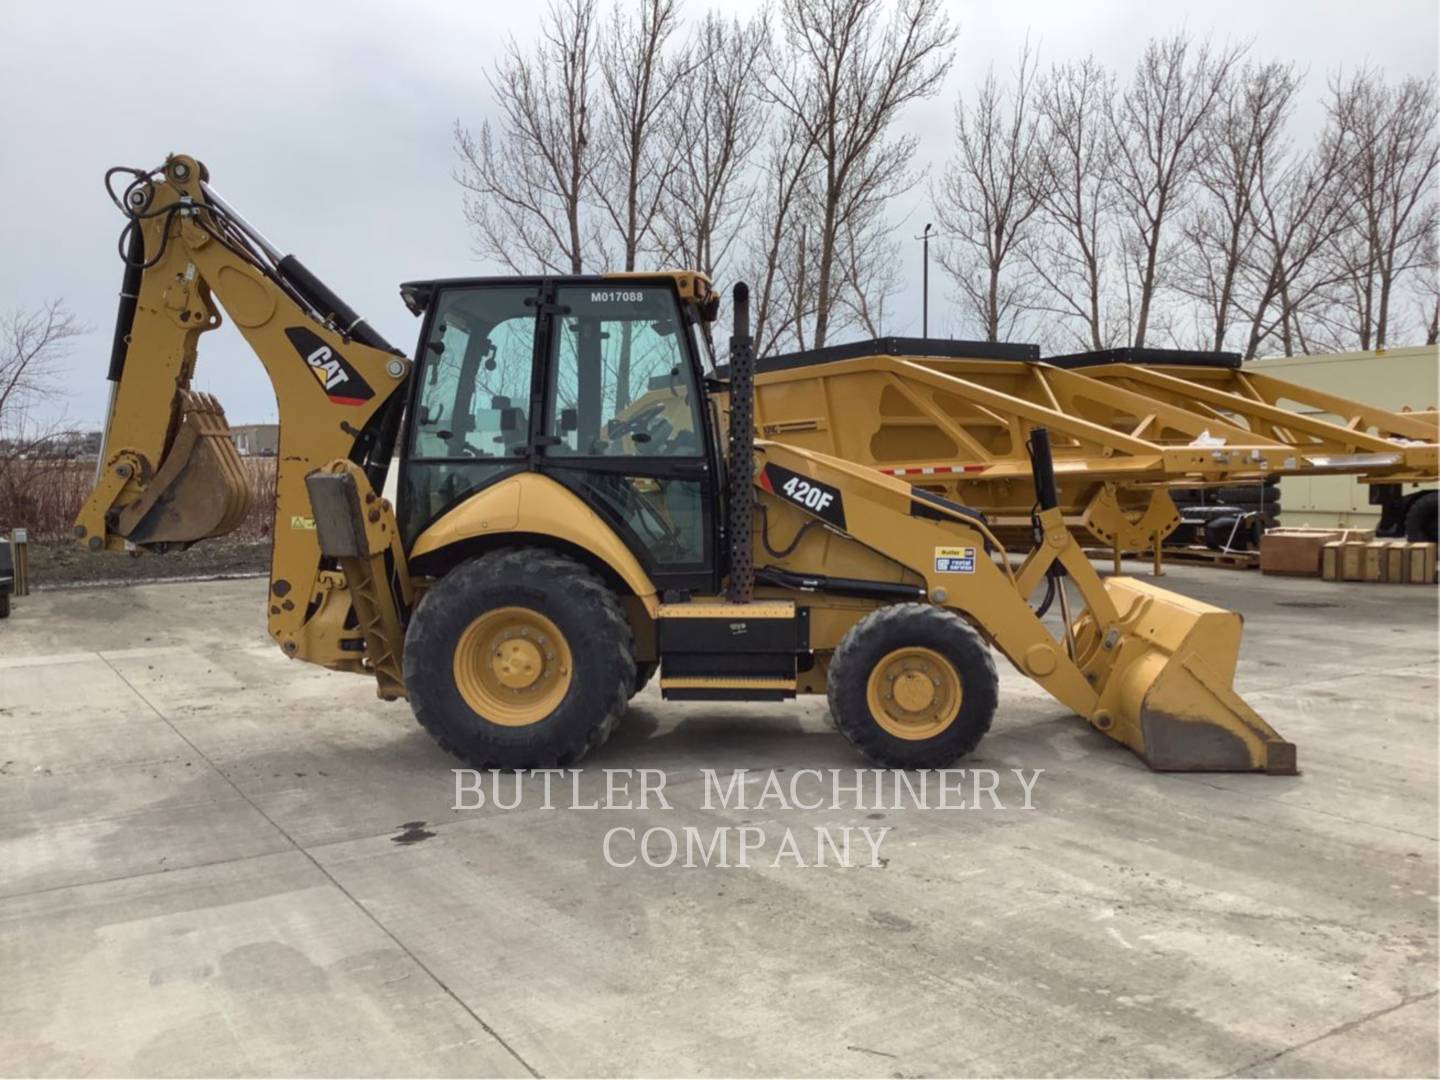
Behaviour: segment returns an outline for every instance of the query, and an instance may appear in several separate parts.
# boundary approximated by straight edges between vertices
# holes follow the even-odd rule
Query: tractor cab
[[[458,504],[517,472],[540,472],[569,488],[613,528],[658,588],[705,590],[717,588],[719,446],[703,380],[713,367],[708,330],[719,300],[702,274],[686,272],[648,275],[443,280],[405,284],[401,295],[423,322],[400,457],[397,515],[406,546]]]

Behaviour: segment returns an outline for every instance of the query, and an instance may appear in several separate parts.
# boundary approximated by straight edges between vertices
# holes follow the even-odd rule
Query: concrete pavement
[[[863,764],[828,725],[822,700],[769,706],[665,705],[648,689],[608,746],[583,764],[582,796],[603,799],[606,769],[664,769],[671,809],[588,811],[523,806],[455,812],[452,763],[414,724],[405,705],[376,701],[371,682],[287,661],[263,636],[264,582],[253,580],[34,593],[0,627],[0,1073],[58,1075],[942,1075],[947,1074],[1434,1075],[1437,1068],[1437,593],[1171,568],[1169,587],[1246,613],[1248,635],[1236,688],[1300,750],[1301,777],[1155,775],[1002,665],[1002,712],[968,768],[1040,770],[1031,811],[1013,806],[1014,780],[1001,787],[1008,809],[706,809],[702,769],[848,770]],[[611,829],[740,829],[887,828],[880,865],[804,867],[761,860],[747,868],[609,867],[602,848]]]

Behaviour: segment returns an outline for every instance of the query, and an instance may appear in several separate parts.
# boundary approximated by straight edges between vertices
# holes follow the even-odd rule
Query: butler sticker
[[[976,549],[972,547],[936,547],[935,552],[935,572],[950,574],[960,573],[971,574],[975,572]]]

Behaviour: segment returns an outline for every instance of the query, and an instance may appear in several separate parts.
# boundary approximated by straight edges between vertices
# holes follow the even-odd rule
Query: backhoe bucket
[[[1104,585],[1121,619],[1101,640],[1088,613],[1076,624],[1077,657],[1100,691],[1100,704],[1091,722],[1105,733],[1128,746],[1153,769],[1160,771],[1262,771],[1274,774],[1296,773],[1296,747],[1283,739],[1232,689],[1243,625],[1242,616],[1131,578],[1111,577]]]
[[[201,539],[229,533],[243,521],[251,503],[251,488],[247,472],[237,453],[222,407],[212,395],[187,391],[181,394],[182,421],[165,457],[137,500],[120,510],[113,532],[138,545],[187,545]]]

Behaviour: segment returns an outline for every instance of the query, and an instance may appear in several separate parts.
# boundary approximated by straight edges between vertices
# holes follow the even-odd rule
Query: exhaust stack
[[[733,331],[730,344],[730,395],[729,399],[727,536],[730,576],[726,597],[733,603],[749,603],[753,597],[755,574],[753,563],[754,465],[754,353],[748,313],[748,284],[736,283],[733,292]]]

